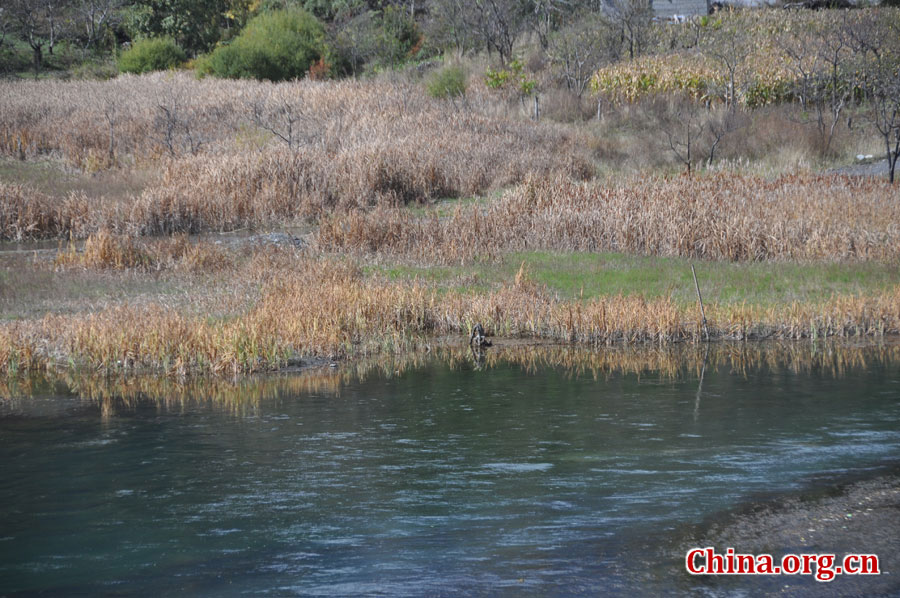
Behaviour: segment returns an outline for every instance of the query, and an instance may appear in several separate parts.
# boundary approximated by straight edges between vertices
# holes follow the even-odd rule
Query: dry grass
[[[882,149],[877,139],[856,120],[852,130],[843,123],[836,128],[829,152],[823,155],[819,133],[804,112],[797,105],[787,104],[750,109],[740,107],[732,114],[722,105],[712,103],[709,107],[675,100],[670,96],[660,96],[623,104],[611,104],[601,100],[602,118],[583,124],[591,134],[590,145],[594,157],[600,164],[601,174],[619,177],[622,173],[677,172],[685,168],[668,146],[666,132],[684,142],[684,122],[693,119],[692,160],[696,168],[732,170],[741,174],[761,174],[768,177],[817,171],[854,162],[857,154],[880,154]],[[715,130],[728,131],[716,146],[710,163],[710,150],[715,139]]]
[[[91,202],[82,194],[72,194],[60,200],[38,192],[25,186],[0,182],[0,239],[24,240],[33,238],[62,237],[71,232],[84,230],[85,220],[91,213]]]
[[[379,252],[445,263],[463,262],[504,251],[536,250],[615,251],[648,255],[677,256],[716,260],[840,260],[849,259],[895,261],[900,258],[900,189],[883,182],[854,177],[798,175],[781,177],[775,180],[722,173],[700,178],[634,178],[611,186],[534,178],[508,192],[485,208],[475,205],[459,207],[451,218],[418,217],[404,210],[385,208],[370,212],[341,213],[324,221],[317,234],[321,248],[333,251]]]
[[[41,319],[0,325],[0,368],[10,372],[64,366],[79,366],[107,371],[155,371],[182,375],[194,372],[231,374],[277,368],[299,355],[353,356],[406,352],[427,343],[427,336],[465,333],[478,321],[492,334],[513,337],[538,338],[596,346],[643,342],[664,345],[702,338],[696,310],[666,298],[649,300],[636,296],[601,297],[587,302],[562,300],[530,282],[525,271],[515,283],[487,293],[439,292],[433,287],[416,281],[400,284],[364,276],[357,268],[342,262],[296,257],[290,270],[274,270],[265,258],[252,262],[265,282],[258,301],[234,317],[216,320],[184,314],[161,305],[117,306],[84,315],[51,315]],[[900,288],[868,296],[838,296],[823,302],[798,302],[769,307],[713,304],[706,306],[712,338],[820,338],[828,336],[876,336],[900,332]]]
[[[607,109],[603,122],[580,126],[534,122],[494,111],[475,94],[466,106],[433,100],[413,84],[383,81],[298,82],[275,85],[248,81],[194,80],[182,74],[159,73],[140,77],[125,76],[109,82],[0,82],[0,155],[30,159],[48,156],[88,173],[114,166],[124,179],[135,178],[142,184],[122,185],[106,194],[94,191],[41,192],[30,186],[0,181],[0,239],[85,238],[104,229],[121,235],[150,235],[232,230],[249,226],[265,227],[299,221],[316,221],[334,212],[396,206],[446,197],[467,196],[517,184],[529,177],[548,181],[591,179],[598,168],[638,170],[673,166],[674,162],[661,140],[664,118],[647,103]],[[776,152],[789,158],[789,170],[815,152],[814,144],[790,108],[744,115],[741,129],[724,138],[716,158],[761,160]],[[874,151],[858,126],[852,133],[838,129],[841,155]],[[177,111],[171,136],[161,108]],[[287,135],[286,106],[295,118]]]
[[[0,186],[0,234],[3,238],[82,237],[105,228],[123,234],[152,234],[231,229],[295,219],[311,219],[334,209],[415,202],[437,197],[472,194],[520,182],[526,175],[591,177],[594,169],[578,133],[562,126],[487,115],[428,98],[420,89],[409,84],[347,81],[272,84],[241,81],[196,81],[185,75],[156,74],[140,77],[122,77],[110,82],[0,82],[0,152],[15,157],[58,156],[75,167],[89,171],[117,164],[153,167],[163,172],[160,182],[150,183],[139,195],[89,201],[83,194],[71,194],[60,202],[15,184]],[[169,122],[162,108],[176,115]],[[288,134],[287,108],[293,120]]]
[[[213,272],[225,268],[233,263],[233,257],[222,247],[209,243],[193,243],[184,235],[146,241],[140,241],[131,237],[117,236],[105,231],[88,236],[80,252],[74,243],[70,243],[67,249],[58,253],[54,260],[54,265],[59,269],[79,268],[101,270],[107,269],[122,270],[155,271],[166,269],[176,269],[188,272]]]

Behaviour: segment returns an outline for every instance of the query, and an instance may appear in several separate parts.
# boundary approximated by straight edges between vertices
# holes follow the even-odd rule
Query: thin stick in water
[[[707,320],[705,316],[705,311],[702,299],[701,293],[696,274],[695,269],[693,264],[691,264],[691,268],[700,307],[702,320],[702,325],[704,330],[705,336],[707,343],[709,340],[709,335],[707,323]]]

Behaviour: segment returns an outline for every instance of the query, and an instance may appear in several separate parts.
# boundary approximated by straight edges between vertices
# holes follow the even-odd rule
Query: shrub
[[[228,45],[217,48],[211,55],[205,66],[213,75],[230,78],[253,78],[274,81],[286,80],[303,77],[309,69],[324,53],[324,28],[314,16],[302,10],[295,9],[264,13],[251,20],[241,34]]]
[[[73,69],[72,74],[74,78],[84,80],[106,80],[114,78],[118,73],[118,69],[115,62],[86,61]]]
[[[381,66],[393,68],[416,55],[422,47],[422,37],[414,20],[408,14],[406,10],[395,6],[388,5],[381,12],[375,22],[377,26],[376,35],[376,60]]]
[[[127,50],[120,55],[118,62],[120,71],[137,74],[172,68],[185,61],[186,57],[184,52],[171,38],[163,37],[161,38],[147,38],[136,42]]]
[[[503,69],[495,70],[488,68],[485,73],[485,83],[490,89],[497,90],[508,90],[512,88],[524,97],[530,95],[534,92],[536,85],[536,81],[528,77],[524,72],[524,66],[522,62],[517,59],[510,61],[509,69]]]
[[[442,99],[453,98],[461,96],[465,94],[466,86],[466,74],[462,67],[455,65],[449,65],[433,72],[426,84],[427,91],[432,97]]]

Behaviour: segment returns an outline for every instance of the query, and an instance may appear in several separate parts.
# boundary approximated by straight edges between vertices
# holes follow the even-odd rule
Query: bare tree
[[[109,25],[117,10],[123,6],[125,0],[78,0],[76,8],[82,31],[81,37],[85,49],[96,46],[100,40],[104,27]]]
[[[7,32],[9,29],[8,13],[8,9],[0,5],[0,47],[2,47],[4,43]]]
[[[303,99],[294,88],[283,87],[274,89],[265,97],[260,97],[251,101],[249,105],[252,120],[255,125],[268,132],[287,145],[289,149],[294,150],[305,144],[309,144],[321,135],[317,125],[317,120],[303,107]]]
[[[552,35],[547,53],[552,64],[557,68],[568,89],[580,98],[584,94],[591,79],[598,68],[603,64],[618,59],[619,44],[608,21],[597,15],[588,14],[571,25]]]
[[[653,16],[652,0],[610,0],[606,7],[606,12],[611,21],[615,24],[620,34],[623,45],[627,48],[629,58],[633,59],[642,52],[646,44]]]
[[[866,116],[884,140],[889,170],[889,181],[894,184],[897,163],[900,152],[900,75],[895,68],[892,72],[886,73],[884,78],[873,81],[873,85],[868,94],[869,107]]]
[[[473,10],[472,15],[474,29],[489,52],[496,51],[502,63],[507,64],[513,57],[513,45],[525,26],[525,21],[521,4],[516,0],[473,0],[471,5]]]
[[[701,117],[702,107],[691,99],[678,97],[670,100],[662,127],[662,131],[666,139],[666,145],[679,162],[685,166],[687,175],[691,176],[694,164],[699,153],[698,148],[700,140],[704,133],[704,124]]]
[[[453,48],[459,55],[473,48],[475,44],[475,38],[472,26],[471,5],[467,0],[430,0],[425,25],[425,37],[439,47]]]
[[[197,154],[206,141],[201,132],[196,114],[180,92],[175,91],[166,97],[157,99],[156,106],[156,112],[154,120],[155,139],[172,157],[188,152],[193,155]],[[111,112],[111,117],[107,117],[112,131],[115,124],[115,112]]]
[[[4,10],[4,15],[11,28],[22,40],[28,44],[32,51],[32,61],[35,72],[39,72],[43,68],[44,58],[44,49],[48,43],[48,39],[51,35],[49,28],[48,12],[45,3],[39,0],[10,0]]]
[[[708,101],[699,101],[686,95],[677,95],[658,100],[653,110],[660,115],[659,128],[664,138],[664,146],[685,168],[686,172],[690,177],[698,163],[704,163],[708,167],[712,165],[721,143],[730,135],[745,126],[744,113],[740,110],[733,110],[720,103],[716,104]]]
[[[348,12],[337,16],[329,31],[331,47],[335,49],[338,54],[346,58],[347,75],[355,76],[362,72],[366,63],[375,56],[377,43],[376,36],[376,24],[371,11],[366,10],[358,13]]]
[[[118,119],[118,103],[115,99],[107,97],[103,103],[103,114],[108,126],[108,144],[107,157],[110,167],[116,163],[116,139],[115,130]]]
[[[572,0],[530,0],[525,7],[527,25],[537,37],[542,49],[546,51],[549,47],[551,34],[559,28],[576,9],[577,3]]]
[[[739,22],[733,19],[727,19],[722,27],[713,31],[703,44],[703,52],[712,57],[721,69],[725,76],[725,89],[723,95],[727,107],[733,111],[736,107],[739,96],[744,92],[749,81],[749,74],[747,70],[747,59],[751,52],[748,38]]]
[[[711,105],[708,109],[708,117],[706,125],[707,135],[706,141],[708,145],[706,164],[709,168],[714,162],[716,153],[722,141],[730,135],[746,126],[746,114],[741,110],[733,106],[717,106]]]
[[[54,47],[66,28],[71,22],[71,15],[69,11],[71,8],[71,0],[45,0],[44,4],[47,23],[48,39],[48,48],[49,54],[53,54]]]
[[[549,41],[549,34],[557,23],[556,15],[570,0],[429,0],[429,20],[425,28],[429,39],[454,46],[459,53],[479,45],[487,50],[489,54],[496,52],[505,66],[513,59],[513,46],[521,34],[529,28],[535,31],[543,48]]]
[[[818,23],[809,36],[802,36],[805,41],[801,42],[794,31],[780,39],[779,44],[790,60],[795,76],[794,93],[803,110],[812,114],[821,143],[822,154],[829,154],[836,128],[841,121],[842,113],[851,100],[854,89],[854,49],[848,36],[847,17],[845,13],[843,25],[835,29],[825,30],[824,26]]]
[[[897,35],[897,21],[889,14],[883,14],[876,12],[856,22],[850,31],[852,42],[862,58],[860,89],[864,92],[863,109],[864,117],[879,134],[883,140],[888,164],[890,182],[894,183],[897,162],[900,155],[900,40]]]

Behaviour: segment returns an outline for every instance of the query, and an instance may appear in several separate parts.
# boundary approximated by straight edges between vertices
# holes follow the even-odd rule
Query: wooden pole
[[[702,385],[703,385],[709,350],[709,344],[705,344],[705,348],[704,357],[695,402],[693,418],[695,422],[698,420],[700,403],[702,392]]]
[[[702,299],[702,297],[695,270],[694,266],[695,265],[691,264],[691,268],[700,307],[702,320],[702,325],[704,330],[705,336],[707,343],[709,340],[709,334],[708,329],[707,320],[705,316],[705,311]]]

